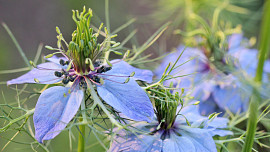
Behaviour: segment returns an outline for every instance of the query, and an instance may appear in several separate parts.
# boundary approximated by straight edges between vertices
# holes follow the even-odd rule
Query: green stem
[[[268,1],[265,1],[264,8],[263,17],[260,36],[259,55],[259,59],[255,78],[254,79],[256,83],[261,84],[263,72],[264,63],[268,55],[270,40],[269,28],[270,26],[270,0],[266,0]],[[258,92],[254,89],[253,95],[251,98],[249,108],[249,117],[248,121],[247,134],[243,150],[241,151],[246,152],[251,152],[252,150],[255,135],[256,131],[258,116],[258,109],[259,101],[261,100]]]
[[[85,125],[83,124],[81,125],[79,125],[79,129],[80,133],[79,131],[78,144],[78,152],[84,152],[85,142],[84,138],[85,136]],[[80,118],[81,123],[83,120],[83,118]]]
[[[4,23],[2,23],[3,26],[11,38],[18,50],[24,61],[28,67],[32,67],[31,66],[28,59],[27,58],[24,53],[22,49],[14,36],[8,26]]]
[[[85,135],[85,124],[87,123],[85,109],[85,101],[83,98],[81,105],[82,118],[79,118],[79,121],[83,123],[80,125],[79,126],[79,130],[78,145],[78,152],[84,152],[85,144],[85,139],[84,141]]]

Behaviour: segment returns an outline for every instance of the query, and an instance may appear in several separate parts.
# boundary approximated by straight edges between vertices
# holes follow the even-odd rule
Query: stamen
[[[97,69],[97,73],[101,73],[106,72],[112,69],[112,67],[108,67],[102,66],[101,67]]]
[[[90,81],[97,85],[101,86],[101,84],[96,82],[90,78],[88,77],[90,76],[84,76],[84,79],[88,78]],[[87,83],[86,79],[85,82]]]
[[[54,73],[56,77],[62,77],[63,73],[58,71],[54,71],[56,72]]]
[[[61,58],[59,62],[63,67],[65,65],[65,61],[62,59]]]
[[[67,84],[69,81],[69,79],[68,78],[64,78],[62,81],[63,84]]]

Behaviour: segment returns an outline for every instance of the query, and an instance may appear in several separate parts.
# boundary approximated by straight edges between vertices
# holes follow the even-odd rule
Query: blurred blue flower
[[[200,115],[198,110],[198,106],[190,105],[183,108],[175,119],[172,127],[168,129],[160,128],[160,123],[156,120],[149,123],[140,122],[133,125],[132,126],[137,128],[141,133],[133,133],[129,131],[124,130],[120,130],[117,134],[111,146],[109,151],[115,152],[120,151],[128,151],[132,152],[141,151],[152,151],[175,152],[200,151],[211,152],[216,152],[216,146],[214,141],[212,137],[216,135],[221,136],[232,135],[232,132],[227,130],[222,130],[227,127],[228,119],[219,117],[212,119]],[[186,118],[190,124],[190,127],[187,123]]]
[[[252,87],[242,82],[245,80],[255,76],[258,61],[257,56],[257,49],[248,49],[248,44],[244,42],[245,40],[242,34],[233,34],[228,39],[228,51],[224,55],[221,61],[218,61],[222,70],[217,67],[208,56],[204,49],[190,48],[184,49],[184,46],[180,46],[177,52],[171,54],[166,57],[158,68],[155,73],[160,78],[165,68],[170,62],[174,62],[181,53],[184,50],[184,52],[176,66],[182,65],[171,73],[175,78],[165,82],[168,84],[173,81],[176,87],[177,86],[189,91],[197,100],[201,101],[200,106],[200,112],[205,115],[215,112],[223,112],[228,110],[234,113],[246,111],[248,107],[248,103],[250,96],[252,93]],[[270,73],[270,62],[268,59],[265,63],[263,77],[264,81],[267,81],[267,73]],[[191,57],[195,57],[193,60],[189,61]],[[182,77],[178,77],[176,76],[189,75]],[[187,61],[188,63],[182,64]]]
[[[8,85],[15,84],[31,83],[50,84],[56,83],[61,81],[65,86],[57,86],[51,87],[42,92],[37,102],[33,118],[35,129],[35,137],[37,141],[42,143],[43,141],[52,139],[62,131],[76,114],[84,97],[84,93],[89,81],[96,85],[99,96],[111,106],[125,115],[130,118],[139,121],[151,121],[154,114],[152,105],[147,95],[141,87],[137,83],[135,80],[142,80],[151,83],[153,75],[151,71],[138,69],[131,66],[127,63],[121,60],[115,60],[111,61],[113,66],[103,65],[99,62],[94,63],[94,70],[90,70],[87,66],[82,66],[77,69],[78,65],[73,62],[69,63],[72,59],[62,58],[58,58],[54,56],[48,59],[50,62],[43,63],[38,65],[29,72],[15,79],[13,79],[7,82]],[[136,73],[133,77],[129,76],[134,72]],[[127,83],[126,81],[128,77],[129,81]],[[71,64],[71,68],[67,66]]]

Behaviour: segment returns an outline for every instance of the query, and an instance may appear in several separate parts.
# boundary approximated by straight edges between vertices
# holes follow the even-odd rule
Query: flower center
[[[74,82],[77,78],[80,78],[79,85],[80,83],[80,87],[85,88],[86,88],[86,83],[84,80],[84,78],[88,78],[92,80],[92,82],[98,83],[102,83],[100,81],[101,79],[99,75],[112,69],[112,68],[107,66],[101,65],[100,66],[101,62],[99,61],[98,61],[93,64],[94,68],[94,69],[92,72],[91,69],[88,73],[84,73],[82,76],[81,73],[76,73],[78,72],[74,70],[73,65],[71,65],[70,69],[65,70],[65,69],[60,70],[62,71],[55,71],[55,76],[60,78],[61,77],[63,78],[62,81],[63,84],[66,84],[70,82]],[[70,61],[65,61],[62,59],[60,59],[59,63],[63,66],[71,64],[68,62]]]
[[[96,61],[98,59],[104,55],[103,45],[107,44],[105,42],[99,43],[98,41],[99,31],[101,30],[102,26],[102,24],[100,27],[98,32],[96,33],[95,34],[93,28],[90,27],[90,23],[92,16],[92,10],[89,9],[87,13],[86,12],[85,8],[82,13],[77,12],[73,11],[73,19],[75,22],[77,26],[76,30],[74,31],[72,35],[72,39],[69,43],[68,46],[68,50],[65,54],[72,60],[72,64],[73,66],[75,71],[81,75],[86,75],[95,70],[93,65]]]
[[[173,125],[175,121],[177,114],[177,108],[181,102],[181,105],[183,102],[178,92],[174,94],[171,94],[171,90],[161,88],[163,89],[157,89],[157,90],[153,92],[154,98],[156,111],[156,115],[159,122],[159,126],[158,126],[157,130],[162,129],[167,130],[174,126]]]

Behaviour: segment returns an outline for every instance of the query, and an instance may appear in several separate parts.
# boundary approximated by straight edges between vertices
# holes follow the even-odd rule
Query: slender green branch
[[[28,118],[30,116],[34,113],[35,109],[32,109],[28,111],[27,110],[26,114],[23,115],[15,119],[11,120],[10,121],[7,125],[2,128],[0,128],[0,132],[4,132],[5,131],[13,124],[25,118]]]
[[[18,50],[24,61],[28,67],[32,67],[31,66],[28,59],[27,58],[24,53],[22,49],[14,36],[11,31],[5,23],[2,23],[3,26],[11,38]]]

